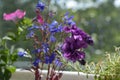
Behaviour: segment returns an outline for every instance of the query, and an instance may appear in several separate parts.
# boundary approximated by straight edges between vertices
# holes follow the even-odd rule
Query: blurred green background
[[[120,46],[120,0],[51,0],[51,2],[50,9],[56,12],[57,15],[60,15],[58,16],[54,16],[59,19],[64,13],[69,12],[70,12],[70,15],[74,15],[74,19],[79,27],[91,35],[94,41],[94,45],[89,47],[86,51],[86,58],[88,62],[92,61],[96,62],[101,59],[104,55],[106,51],[110,52],[114,51],[114,46]],[[37,1],[38,0],[0,0],[0,37],[1,37],[5,36],[8,32],[15,31],[16,29],[15,23],[14,25],[13,22],[7,22],[3,20],[3,13],[9,13],[14,11],[17,9],[21,9],[26,11],[26,17],[33,18],[34,18],[35,14],[35,8]],[[28,45],[25,40],[20,40],[19,42],[15,43],[17,48],[18,47],[28,48],[32,47],[32,45]],[[44,1],[46,0],[42,0]]]

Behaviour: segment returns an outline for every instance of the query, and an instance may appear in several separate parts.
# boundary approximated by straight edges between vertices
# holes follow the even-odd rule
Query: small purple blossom
[[[43,43],[42,46],[43,51],[45,54],[49,51],[49,47],[48,43]]]
[[[59,60],[61,59],[55,59],[54,64],[55,62],[55,65],[59,67],[63,65],[63,63]]]
[[[50,35],[50,40],[51,42],[55,42],[56,40],[56,38],[52,35]]]
[[[48,15],[51,17],[53,17],[56,13],[57,12],[50,11]]]
[[[33,25],[27,29],[29,30],[30,31],[31,31],[35,29],[38,30],[36,29],[46,30],[46,25],[42,24],[44,25],[39,26],[37,25]]]
[[[69,16],[68,18],[69,12],[66,12],[64,15],[63,20],[68,20]]]
[[[39,29],[40,29],[40,26],[34,25],[31,26],[33,27],[28,28],[28,30]]]
[[[57,32],[58,29],[57,28],[58,22],[54,20],[49,26],[49,30],[52,34],[53,33]]]
[[[34,60],[33,65],[37,67],[41,61],[41,60],[37,58],[36,60],[35,58],[35,62]]]
[[[53,28],[58,25],[58,22],[55,20],[53,21],[52,22],[49,26],[51,28]]]
[[[65,25],[66,24],[70,26],[76,25],[76,24],[72,19],[75,17],[73,16],[68,17],[69,13],[67,11],[66,14],[65,13],[63,20]]]
[[[30,38],[34,37],[35,33],[32,31],[31,30],[29,34],[27,34],[26,38]]]
[[[36,6],[36,8],[37,8],[41,11],[43,11],[45,7],[45,4],[42,2],[40,0]]]
[[[57,32],[62,32],[63,31],[63,27],[61,23],[59,26],[58,24]]]
[[[68,19],[67,24],[72,26],[76,24],[73,20],[69,20]]]
[[[54,61],[56,54],[54,53],[53,52],[50,56],[48,55],[45,56],[45,62],[46,64],[50,64]]]
[[[36,54],[41,52],[41,49],[39,48],[34,50],[31,52]]]
[[[27,52],[25,51],[19,51],[18,54],[18,56],[23,57],[25,56]]]

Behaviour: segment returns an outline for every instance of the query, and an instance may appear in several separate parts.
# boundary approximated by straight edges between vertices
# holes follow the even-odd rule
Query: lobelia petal
[[[50,41],[53,42],[57,41],[56,40],[56,39],[52,34],[50,37]]]

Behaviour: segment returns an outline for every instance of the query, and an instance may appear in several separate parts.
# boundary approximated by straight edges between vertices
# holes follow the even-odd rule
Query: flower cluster
[[[64,31],[67,33],[70,33],[72,35],[68,37],[67,37],[64,42],[62,48],[65,59],[66,57],[69,61],[70,60],[74,62],[79,61],[80,63],[82,59],[83,61],[85,57],[85,53],[81,50],[84,48],[87,48],[88,45],[92,45],[93,43],[93,41],[89,35],[84,32],[84,31],[80,29],[74,24],[75,25],[72,25],[68,27],[64,27]]]
[[[62,22],[58,22],[58,21],[52,18],[55,14],[51,11],[48,11],[47,16],[42,15],[42,14],[46,8],[47,10],[46,4],[40,1],[39,1],[36,6],[36,17],[32,19],[32,26],[31,26],[26,29],[28,33],[26,36],[27,39],[29,39],[33,40],[34,43],[33,48],[34,46],[34,50],[31,51],[31,54],[34,54],[34,58],[33,56],[34,61],[31,63],[33,64],[32,68],[34,69],[35,73],[35,80],[41,80],[42,71],[37,70],[39,69],[43,69],[44,64],[47,64],[48,66],[48,73],[46,79],[47,80],[58,80],[60,79],[62,74],[60,73],[56,73],[55,71],[57,67],[60,69],[64,68],[64,64],[65,65],[62,59],[63,57],[66,59],[66,63],[69,61],[75,62],[77,61],[84,65],[85,63],[85,53],[83,50],[85,47],[86,49],[88,45],[92,45],[93,43],[93,41],[91,37],[85,32],[78,27],[77,26],[73,19],[75,17],[71,16],[69,18],[69,13],[67,12],[62,18]],[[4,14],[4,20],[10,20],[14,21],[17,19],[19,19],[24,18],[25,14],[25,13],[18,9],[14,12],[9,14]],[[22,57],[26,55],[28,53],[25,51],[20,51],[19,50],[18,55]],[[59,37],[61,38],[56,38]]]

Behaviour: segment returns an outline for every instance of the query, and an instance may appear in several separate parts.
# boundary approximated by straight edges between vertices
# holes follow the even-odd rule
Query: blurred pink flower
[[[37,16],[37,21],[41,24],[45,23],[44,22],[44,21],[41,15],[39,13]]]
[[[15,12],[7,14],[5,12],[3,15],[3,19],[7,21],[11,20],[14,21],[17,19],[21,19],[25,16],[26,12],[19,9],[18,8]]]

